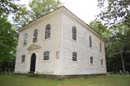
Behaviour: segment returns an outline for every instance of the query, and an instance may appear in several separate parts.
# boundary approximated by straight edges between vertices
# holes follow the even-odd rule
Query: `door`
[[[34,52],[31,57],[30,69],[30,73],[34,73],[35,71],[36,59],[36,54]]]

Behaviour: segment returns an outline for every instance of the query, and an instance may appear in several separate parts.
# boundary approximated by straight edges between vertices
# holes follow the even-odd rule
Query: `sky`
[[[97,5],[98,4],[98,0],[60,0],[63,4],[65,7],[66,7],[73,13],[81,19],[87,23],[88,23],[94,20],[95,19],[97,14],[99,14],[100,11]],[[32,0],[22,0],[18,3],[22,4],[26,4],[26,5]]]

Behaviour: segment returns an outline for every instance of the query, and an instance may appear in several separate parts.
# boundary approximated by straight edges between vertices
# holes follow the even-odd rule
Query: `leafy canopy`
[[[45,15],[52,11],[53,11],[58,8],[61,4],[59,1],[60,0],[32,0],[29,4],[30,10],[25,7],[25,8],[21,14],[19,14],[15,20],[16,21],[14,21],[18,28],[20,28],[25,25],[32,21],[33,21],[39,18],[40,17]]]
[[[130,23],[130,0],[98,0],[99,2],[99,7],[102,8],[103,8],[103,9],[99,16],[101,20],[102,20],[109,25],[113,25],[117,24],[124,23],[127,25],[130,25],[129,21]]]

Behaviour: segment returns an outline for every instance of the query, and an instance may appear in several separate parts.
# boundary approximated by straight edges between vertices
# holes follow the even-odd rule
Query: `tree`
[[[38,0],[40,1],[36,0],[32,0],[32,1],[29,5],[34,14],[33,17],[35,19],[36,19],[42,16],[47,14],[52,11],[53,11],[59,7],[60,5],[60,4],[59,0]]]
[[[6,67],[13,64],[9,64],[7,63],[14,62],[15,58],[16,49],[17,43],[17,34],[16,30],[12,27],[11,23],[7,21],[9,20],[6,18],[10,15],[8,14],[13,14],[15,15],[20,12],[19,9],[19,7],[13,2],[16,0],[1,0],[0,3],[0,72],[2,68],[2,70],[6,69]],[[3,65],[4,63],[4,66]],[[8,65],[6,66],[5,65]]]
[[[130,8],[129,10],[130,6],[130,1],[128,0],[97,0],[99,1],[99,5],[98,6],[103,9],[99,16],[101,20],[102,20],[106,23],[110,25],[113,25],[123,23],[128,26],[130,27],[130,22],[129,24],[130,20]],[[104,4],[109,3],[106,5]]]
[[[127,56],[124,55],[125,53],[130,54],[130,52],[127,52],[130,50],[129,46],[130,40],[130,22],[129,24],[130,20],[130,1],[128,0],[98,0],[99,2],[99,6],[102,10],[102,11],[98,16],[99,20],[100,20],[107,25],[112,32],[112,36],[110,37],[109,44],[107,48],[107,55],[108,53],[109,57],[113,57],[117,56],[121,58],[122,68],[125,73],[125,71],[127,66],[126,65],[126,60],[124,59],[128,58],[128,54]]]
[[[1,33],[0,38],[0,55],[1,59],[0,57],[0,62],[3,61],[8,61],[12,59],[14,60],[16,48],[17,42],[17,33],[15,29],[12,29],[12,27],[10,23],[8,22],[6,17],[0,17],[0,28],[1,26],[0,31],[0,35]]]
[[[45,15],[48,14],[48,13],[53,11],[59,7],[61,3],[60,4],[59,0],[32,0],[32,3],[31,1],[29,5],[30,9],[29,11],[28,9],[24,7],[24,9],[22,13],[18,15],[14,22],[15,22],[16,25],[17,23],[18,28],[20,28],[25,25],[32,21],[36,20],[36,19],[40,18],[40,17]]]
[[[0,15],[4,15],[7,14],[5,15],[12,13],[16,13],[18,10],[16,3],[15,5],[14,2],[16,0],[1,0],[0,3]]]
[[[110,36],[111,35],[111,31],[106,27],[108,26],[103,25],[100,21],[96,20],[92,21],[91,21],[89,25],[97,32],[105,39],[107,40]]]
[[[128,30],[129,29],[125,30],[123,29],[126,28],[124,29],[128,28],[123,26],[125,25],[116,25],[118,26],[111,28],[114,30],[112,34],[113,34],[111,38],[109,39],[111,39],[108,47],[107,48],[107,55],[110,57],[114,57],[118,55],[118,58],[119,56],[121,61],[122,67],[123,72],[126,72],[125,63],[123,53],[124,53],[124,49],[126,46],[126,40],[127,42],[126,34]]]

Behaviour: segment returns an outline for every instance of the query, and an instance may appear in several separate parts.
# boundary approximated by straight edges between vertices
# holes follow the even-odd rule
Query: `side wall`
[[[42,74],[53,74],[55,73],[55,69],[57,64],[56,63],[57,59],[56,58],[56,52],[60,50],[60,45],[61,39],[60,41],[61,33],[60,34],[61,26],[61,14],[58,10],[58,12],[53,13],[53,16],[52,14],[46,15],[48,16],[39,21],[35,22],[35,24],[31,25],[30,26],[19,33],[19,38],[17,50],[16,64],[15,67],[15,73],[26,73],[30,72],[30,62],[32,54],[35,53],[36,55],[36,69],[35,73]],[[38,38],[36,43],[34,43],[34,44],[39,46],[42,48],[38,49],[29,51],[26,49],[31,46],[33,43],[32,40],[33,42],[33,31],[36,29],[38,29]],[[47,24],[50,24],[51,26],[51,36],[50,38],[45,40],[45,28]],[[43,60],[43,52],[45,51],[49,51],[49,60]],[[24,46],[23,44],[24,38],[24,34],[27,33],[28,33],[28,39],[27,46]],[[25,58],[25,62],[21,62],[22,56],[23,55],[27,56]]]
[[[104,42],[100,39],[94,34],[80,24],[66,13],[63,13],[62,16],[62,35],[61,37],[62,41],[61,46],[62,44],[61,51],[61,60],[59,74],[62,75],[72,75],[93,74],[102,74],[106,73],[106,64],[105,57]],[[76,26],[77,30],[77,40],[72,40],[72,26]],[[77,52],[77,61],[72,61],[72,52]],[[92,38],[92,48],[90,48],[89,43],[89,36],[93,37]],[[93,64],[90,63],[90,59],[91,55],[93,58]],[[102,50],[100,53],[100,42],[102,46]],[[103,65],[101,65],[101,59],[103,59]]]

